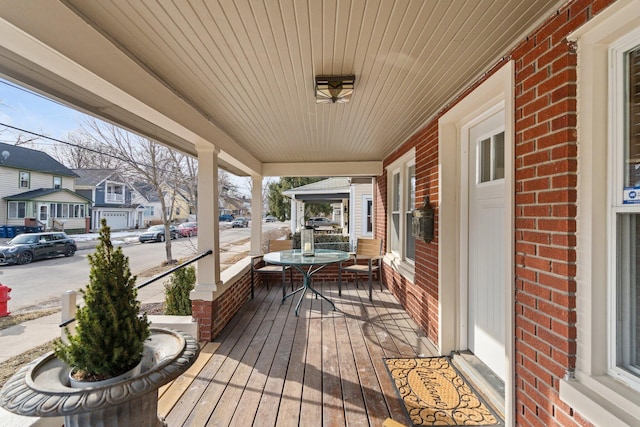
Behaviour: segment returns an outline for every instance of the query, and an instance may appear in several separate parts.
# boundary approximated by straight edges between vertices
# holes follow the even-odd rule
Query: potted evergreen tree
[[[154,427],[166,425],[157,415],[158,389],[184,372],[194,363],[199,353],[198,343],[191,335],[168,329],[150,327],[146,316],[139,314],[140,304],[136,299],[135,278],[131,274],[128,261],[120,248],[114,249],[110,239],[110,231],[103,219],[100,234],[100,242],[94,254],[88,256],[91,266],[90,281],[84,293],[85,306],[77,310],[77,332],[69,337],[69,344],[57,341],[54,352],[48,353],[19,370],[0,390],[0,407],[20,415],[46,417],[64,417],[65,427],[79,427],[88,425]],[[131,373],[129,378],[114,379],[109,383],[95,381],[121,374],[135,366],[140,366],[140,374]],[[75,387],[70,380],[75,370],[75,378],[87,381],[87,386]]]
[[[72,385],[79,385],[84,381],[95,387],[95,381],[107,380],[114,377],[121,379],[137,374],[135,367],[139,367],[143,354],[143,346],[150,333],[146,314],[140,315],[140,304],[137,300],[137,292],[135,286],[136,277],[131,274],[128,259],[123,253],[120,247],[114,249],[111,239],[110,228],[102,218],[99,242],[94,253],[87,256],[91,267],[89,281],[86,290],[82,291],[85,305],[79,308],[76,315],[76,332],[73,336],[67,332],[69,343],[65,344],[60,340],[56,340],[55,351],[56,356],[72,367],[71,376]]]

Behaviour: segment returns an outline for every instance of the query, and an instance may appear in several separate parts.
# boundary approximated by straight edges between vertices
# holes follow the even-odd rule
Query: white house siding
[[[19,174],[22,170],[10,168],[4,168],[0,167],[0,224],[7,224],[8,217],[7,206],[7,202],[2,198],[41,188],[53,188],[53,175],[30,171],[30,188],[19,188]],[[62,176],[62,187],[75,192],[75,181],[73,177]],[[34,216],[35,212],[28,212],[27,216]],[[18,225],[25,225],[22,220]],[[14,222],[17,220],[11,220]]]

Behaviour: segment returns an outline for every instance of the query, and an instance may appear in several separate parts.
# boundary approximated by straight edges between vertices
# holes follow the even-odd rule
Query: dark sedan
[[[155,225],[150,227],[145,231],[139,235],[139,240],[141,243],[150,242],[148,241],[163,242],[165,239],[165,225]],[[170,225],[170,231],[171,239],[175,239],[181,236],[180,232],[176,226]]]
[[[61,255],[68,257],[73,256],[77,250],[77,246],[74,240],[70,238],[63,232],[46,232],[44,233],[31,233],[18,235],[14,238],[0,247],[0,263],[6,263],[27,264],[34,260]]]

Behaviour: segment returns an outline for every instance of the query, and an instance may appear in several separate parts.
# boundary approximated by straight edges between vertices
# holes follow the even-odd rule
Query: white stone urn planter
[[[23,367],[6,383],[0,392],[0,406],[9,411],[21,415],[43,417],[64,416],[64,427],[97,426],[126,426],[151,427],[166,426],[165,422],[157,416],[158,388],[182,374],[194,363],[199,353],[198,343],[192,336],[170,329],[151,328],[151,334],[144,345],[141,373],[137,376],[109,385],[85,388],[72,388],[69,383],[68,374],[71,368],[59,359],[51,352]]]

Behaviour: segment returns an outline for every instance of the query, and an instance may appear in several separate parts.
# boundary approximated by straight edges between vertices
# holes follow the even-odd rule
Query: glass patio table
[[[303,277],[303,286],[296,290],[284,296],[282,300],[283,303],[288,298],[298,293],[302,293],[296,306],[295,313],[298,316],[301,303],[308,289],[318,297],[319,296],[331,304],[335,311],[335,304],[312,286],[311,276],[322,269],[327,265],[347,260],[349,257],[349,253],[344,251],[325,249],[316,249],[313,256],[303,256],[300,249],[295,249],[266,253],[263,258],[265,262],[278,265],[285,265],[293,267],[302,273]]]

